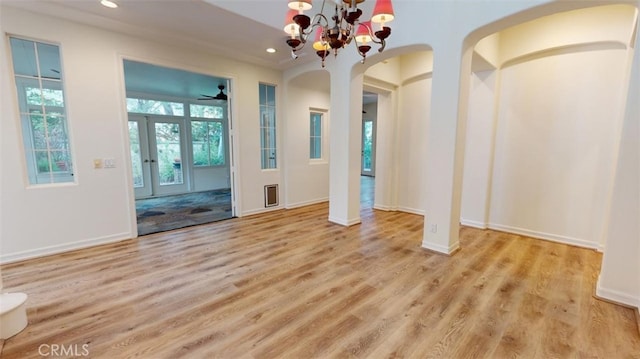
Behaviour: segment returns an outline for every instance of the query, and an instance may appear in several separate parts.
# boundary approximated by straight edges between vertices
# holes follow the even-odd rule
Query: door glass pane
[[[132,163],[133,181],[134,188],[139,188],[144,187],[143,171],[142,164],[142,158],[139,129],[137,121],[129,121],[130,151],[131,159]]]
[[[183,183],[183,177],[181,149],[180,136],[180,126],[176,123],[155,123],[155,136],[157,148],[157,155],[159,178],[159,185],[174,185]]]
[[[372,153],[373,131],[373,121],[365,121],[363,131],[363,155],[362,161],[363,171],[372,171]]]

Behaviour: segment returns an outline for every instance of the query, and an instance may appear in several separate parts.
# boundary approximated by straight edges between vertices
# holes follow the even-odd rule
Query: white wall
[[[469,115],[467,120],[465,154],[461,210],[461,224],[481,228],[486,228],[488,223],[488,215],[491,180],[491,176],[493,165],[493,155],[495,128],[495,105],[497,98],[496,92],[499,73],[495,71],[485,71],[471,74],[471,80],[469,102]]]
[[[1,116],[2,128],[2,227],[0,231],[0,261],[4,262],[132,237],[135,230],[135,216],[129,178],[126,118],[122,66],[122,57],[228,78],[232,80],[234,122],[236,131],[236,155],[240,214],[252,213],[264,210],[263,185],[282,182],[280,171],[260,171],[258,111],[258,83],[263,82],[277,85],[281,82],[281,73],[222,58],[190,48],[151,42],[66,21],[34,14],[4,6],[1,10],[1,31],[7,33],[60,44],[76,180],[75,184],[27,188],[25,179],[23,152],[21,143],[12,73],[7,64],[9,53],[3,49],[1,74],[2,96]],[[116,168],[95,170],[92,165],[94,158],[115,158]]]
[[[329,130],[331,119],[329,108],[329,94],[325,91],[294,85],[288,87],[287,96],[285,140],[286,176],[285,174],[286,208],[298,207],[303,205],[327,201],[329,196]],[[310,113],[311,111],[324,113],[323,120],[323,160],[310,160]]]
[[[605,50],[557,55],[523,63],[502,70],[499,113],[491,202],[491,227],[596,248],[601,244],[608,198],[611,188],[623,102],[623,85],[626,80],[627,55],[625,50]]]
[[[411,213],[424,214],[425,206],[425,194],[423,185],[427,175],[424,160],[426,155],[428,126],[430,113],[431,91],[431,79],[427,78],[404,84],[400,91],[398,119],[398,138],[402,140],[397,141],[397,169],[398,173],[397,192],[397,209]]]
[[[602,270],[599,277],[596,292],[598,296],[637,307],[640,312],[640,100],[640,58],[637,53],[640,46],[640,37],[636,37],[634,47],[636,55],[633,61],[631,69],[631,81],[629,85],[619,156],[616,169],[616,173],[607,232],[606,249],[603,257]]]
[[[499,37],[500,45],[500,63],[503,64],[508,61],[551,49],[557,49],[577,44],[592,43],[617,43],[628,45],[631,39],[631,26],[634,22],[635,14],[635,8],[630,5],[608,5],[558,13],[543,17],[508,28],[501,32]]]

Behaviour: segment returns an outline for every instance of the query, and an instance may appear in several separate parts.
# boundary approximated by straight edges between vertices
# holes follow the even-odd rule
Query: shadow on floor
[[[136,207],[138,235],[142,235],[170,230],[232,218],[231,197],[230,189],[217,190],[143,199],[136,200]]]

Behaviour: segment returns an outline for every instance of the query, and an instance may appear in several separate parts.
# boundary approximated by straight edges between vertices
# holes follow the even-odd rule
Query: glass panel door
[[[372,120],[363,119],[362,128],[361,172],[362,175],[371,176],[375,176],[375,130],[374,121]]]
[[[146,118],[142,116],[130,116],[129,118],[130,154],[131,158],[134,192],[136,198],[148,197],[153,194],[151,175],[148,135]]]
[[[189,168],[184,168],[185,162],[185,142],[184,119],[162,118],[143,116],[129,115],[130,152],[132,167],[133,182],[135,197],[139,198],[188,192],[188,178],[185,174]]]
[[[162,195],[179,193],[188,191],[187,182],[184,174],[186,170],[182,167],[186,163],[183,156],[184,152],[184,132],[183,119],[167,119],[151,118],[149,128],[152,132],[150,147],[153,154],[151,161],[151,166],[153,175],[154,195]]]

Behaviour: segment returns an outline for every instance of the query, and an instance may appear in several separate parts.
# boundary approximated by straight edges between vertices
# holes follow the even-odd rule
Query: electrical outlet
[[[103,160],[104,164],[104,168],[115,168],[115,159],[111,158],[107,159],[105,159]]]
[[[433,233],[437,233],[437,224],[431,224],[430,229],[431,232]]]

